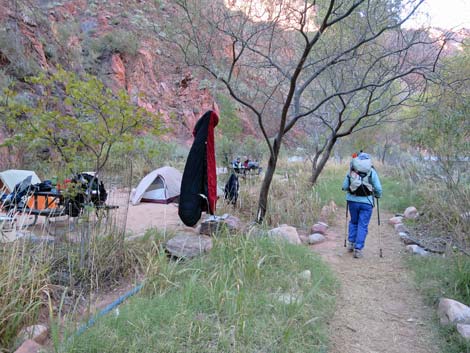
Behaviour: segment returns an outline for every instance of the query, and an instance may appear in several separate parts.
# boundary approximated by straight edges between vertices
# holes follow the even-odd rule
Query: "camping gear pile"
[[[103,206],[107,198],[107,194],[103,182],[96,177],[91,173],[79,173],[72,178],[67,180],[62,184],[53,183],[51,180],[41,181],[34,171],[20,170],[8,170],[0,173],[0,200],[1,210],[6,214],[5,217],[13,217],[18,214],[35,215],[35,220],[31,225],[35,224],[38,216],[44,216],[48,217],[62,215],[67,215],[73,217],[78,217],[85,205]],[[60,188],[65,190],[57,190]]]

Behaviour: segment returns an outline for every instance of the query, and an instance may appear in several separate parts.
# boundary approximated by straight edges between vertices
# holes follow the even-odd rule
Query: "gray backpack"
[[[359,196],[369,196],[373,194],[373,187],[371,183],[372,163],[370,157],[366,158],[361,154],[359,157],[353,158],[351,165],[349,176],[349,192],[354,195]]]

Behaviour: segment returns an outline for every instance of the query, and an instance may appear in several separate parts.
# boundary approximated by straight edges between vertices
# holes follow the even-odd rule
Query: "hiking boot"
[[[355,244],[351,242],[348,242],[347,248],[348,252],[353,252],[354,250]]]
[[[358,259],[363,257],[363,253],[362,250],[358,249],[354,249],[354,253],[353,256],[354,258],[358,258]]]

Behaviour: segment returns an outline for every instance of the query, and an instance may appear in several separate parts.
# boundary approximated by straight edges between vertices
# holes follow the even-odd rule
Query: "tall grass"
[[[415,274],[415,278],[418,288],[425,297],[429,305],[436,307],[440,298],[444,297],[453,299],[466,304],[470,304],[470,258],[464,255],[456,254],[452,257],[407,257],[407,264],[412,268]],[[438,323],[438,319],[436,316],[435,321],[436,327],[441,337],[440,341],[442,352],[451,353],[469,352],[470,348],[470,343],[464,340],[456,330],[453,325],[443,326]]]
[[[32,248],[31,245],[25,242],[16,242],[13,244],[0,244],[0,347],[7,349],[14,344],[17,334],[22,327],[34,323],[38,316],[39,310],[44,302],[44,292],[47,288],[49,282],[48,277],[49,264],[48,257],[48,251],[46,247],[42,246]]]
[[[23,327],[48,320],[48,308],[56,314],[56,306],[63,305],[63,315],[74,316],[77,303],[87,298],[89,293],[102,289],[111,288],[116,285],[124,278],[129,278],[143,272],[146,266],[145,254],[147,250],[138,243],[123,245],[122,241],[110,236],[98,238],[94,236],[90,242],[90,248],[86,256],[86,266],[80,266],[80,250],[78,244],[66,242],[51,244],[44,242],[35,243],[27,240],[18,240],[12,243],[0,243],[0,346],[7,351],[14,348],[18,333]],[[66,299],[67,303],[62,302]]]
[[[208,255],[188,262],[171,262],[159,255],[153,264],[155,268],[148,280],[146,295],[134,298],[119,310],[119,315],[111,314],[81,336],[75,338],[70,346],[64,347],[67,352],[240,352],[326,352],[327,343],[326,322],[333,309],[336,283],[331,273],[319,259],[306,248],[273,241],[265,238],[250,238],[240,236],[215,239],[214,247]],[[313,275],[310,281],[300,278],[299,273],[309,269]],[[285,304],[279,299],[287,293],[298,299]]]

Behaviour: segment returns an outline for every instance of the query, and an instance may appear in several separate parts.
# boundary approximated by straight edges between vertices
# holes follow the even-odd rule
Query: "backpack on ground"
[[[372,163],[369,155],[365,153],[361,153],[356,157],[352,159],[350,171],[349,176],[349,192],[356,196],[368,196],[373,195],[373,187],[371,183]]]
[[[235,205],[237,202],[239,191],[239,182],[238,177],[234,174],[236,173],[232,173],[230,177],[225,186],[224,191],[225,200],[226,200]]]

